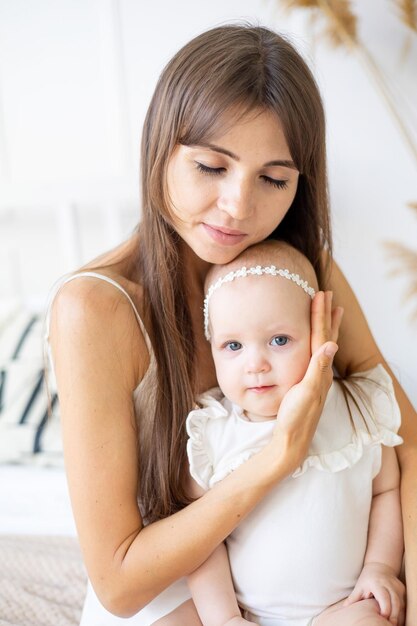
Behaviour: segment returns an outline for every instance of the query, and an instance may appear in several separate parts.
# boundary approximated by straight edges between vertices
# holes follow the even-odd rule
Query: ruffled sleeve
[[[221,402],[222,394],[219,388],[214,388],[200,396],[198,400],[201,408],[197,408],[191,411],[188,416],[186,422],[186,428],[189,438],[187,444],[187,452],[190,472],[195,481],[204,489],[208,490],[210,485],[210,480],[214,472],[213,461],[212,448],[208,432],[208,425],[213,420],[217,420],[221,418],[227,418],[228,412]]]
[[[401,423],[401,416],[399,407],[395,397],[392,380],[381,364],[372,369],[352,376],[352,383],[346,382],[355,399],[350,405],[354,427],[352,427],[346,402],[338,383],[334,382],[325,405],[321,419],[307,456],[302,465],[293,473],[293,477],[301,476],[311,467],[322,471],[337,472],[353,466],[362,458],[366,449],[380,445],[392,447],[402,444],[403,440],[397,433]]]

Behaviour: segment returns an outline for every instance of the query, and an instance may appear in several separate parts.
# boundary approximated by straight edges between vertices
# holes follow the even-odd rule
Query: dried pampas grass
[[[405,143],[408,147],[415,161],[417,162],[417,145],[413,137],[413,133],[398,109],[396,98],[389,81],[365,44],[358,36],[357,29],[357,17],[352,9],[350,0],[281,0],[281,4],[289,10],[296,9],[309,9],[315,18],[322,17],[325,21],[325,28],[324,32],[335,46],[342,46],[355,53],[373,81],[394,120]],[[393,0],[400,14],[401,19],[411,28],[415,28],[417,0]]]
[[[393,0],[398,13],[399,17],[404,24],[413,31],[417,32],[417,0]]]
[[[281,5],[289,10],[298,9],[304,9],[309,10],[313,18],[312,25],[317,23],[318,19],[325,20],[324,33],[334,46],[342,46],[356,54],[363,66],[368,72],[384,101],[415,161],[417,162],[417,146],[414,139],[414,133],[405,121],[398,107],[398,103],[389,80],[375,60],[367,46],[359,37],[357,31],[357,18],[352,8],[350,0],[281,0]],[[385,247],[394,265],[390,275],[407,275],[409,287],[406,294],[406,298],[417,298],[417,253],[399,242],[386,242]],[[394,6],[401,21],[411,30],[417,32],[417,0],[392,0]],[[417,203],[410,203],[410,207],[417,212]],[[417,306],[412,317],[417,321]]]
[[[387,242],[385,246],[391,259],[394,262],[395,266],[389,273],[390,276],[408,276],[409,286],[404,295],[405,299],[408,300],[417,298],[417,252],[397,242]],[[417,306],[412,313],[412,319],[417,322]]]
[[[417,252],[400,243],[391,241],[385,243],[384,246],[387,251],[388,255],[394,264],[393,268],[388,275],[393,276],[406,276],[410,284],[405,293],[405,299],[408,300],[417,298]],[[408,206],[417,212],[417,202],[408,204]],[[412,319],[417,321],[417,306],[412,314]]]
[[[284,4],[289,10],[298,8],[305,9],[314,9],[317,13],[321,12],[326,19],[324,34],[334,47],[346,46],[350,48],[357,43],[357,18],[352,9],[350,0],[284,0]]]

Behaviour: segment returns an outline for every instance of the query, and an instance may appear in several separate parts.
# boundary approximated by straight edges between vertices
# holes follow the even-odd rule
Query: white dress
[[[306,459],[293,475],[282,481],[228,537],[227,544],[233,579],[239,603],[260,626],[306,626],[328,606],[350,594],[360,573],[366,548],[369,516],[372,497],[372,481],[381,468],[381,445],[394,446],[403,442],[397,433],[400,423],[400,412],[394,396],[392,381],[381,365],[353,379],[372,401],[372,419],[363,408],[366,424],[353,404],[351,409],[356,431],[352,427],[345,399],[338,383],[334,382],[329,392],[321,418]],[[241,409],[222,396],[219,389],[213,389],[199,397],[200,409],[193,410],[187,418],[188,454],[192,476],[204,489],[209,489],[265,446],[271,437],[275,421],[249,422]],[[364,403],[350,385],[360,406]]]

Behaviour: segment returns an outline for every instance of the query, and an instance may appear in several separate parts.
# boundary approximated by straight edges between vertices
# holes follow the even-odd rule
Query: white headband
[[[210,340],[210,336],[208,328],[208,309],[209,301],[213,293],[225,283],[231,282],[237,278],[246,277],[250,275],[261,275],[263,274],[282,277],[292,281],[302,288],[312,299],[315,294],[315,290],[304,280],[300,278],[299,274],[290,273],[288,269],[277,269],[275,265],[267,266],[259,266],[249,268],[243,267],[233,272],[231,272],[221,277],[209,287],[204,300],[204,326],[205,336],[207,340]]]

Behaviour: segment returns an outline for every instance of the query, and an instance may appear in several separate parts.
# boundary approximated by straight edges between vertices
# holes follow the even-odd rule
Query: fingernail
[[[328,357],[333,358],[335,355],[338,349],[338,346],[335,344],[330,344],[325,347],[324,352]]]

